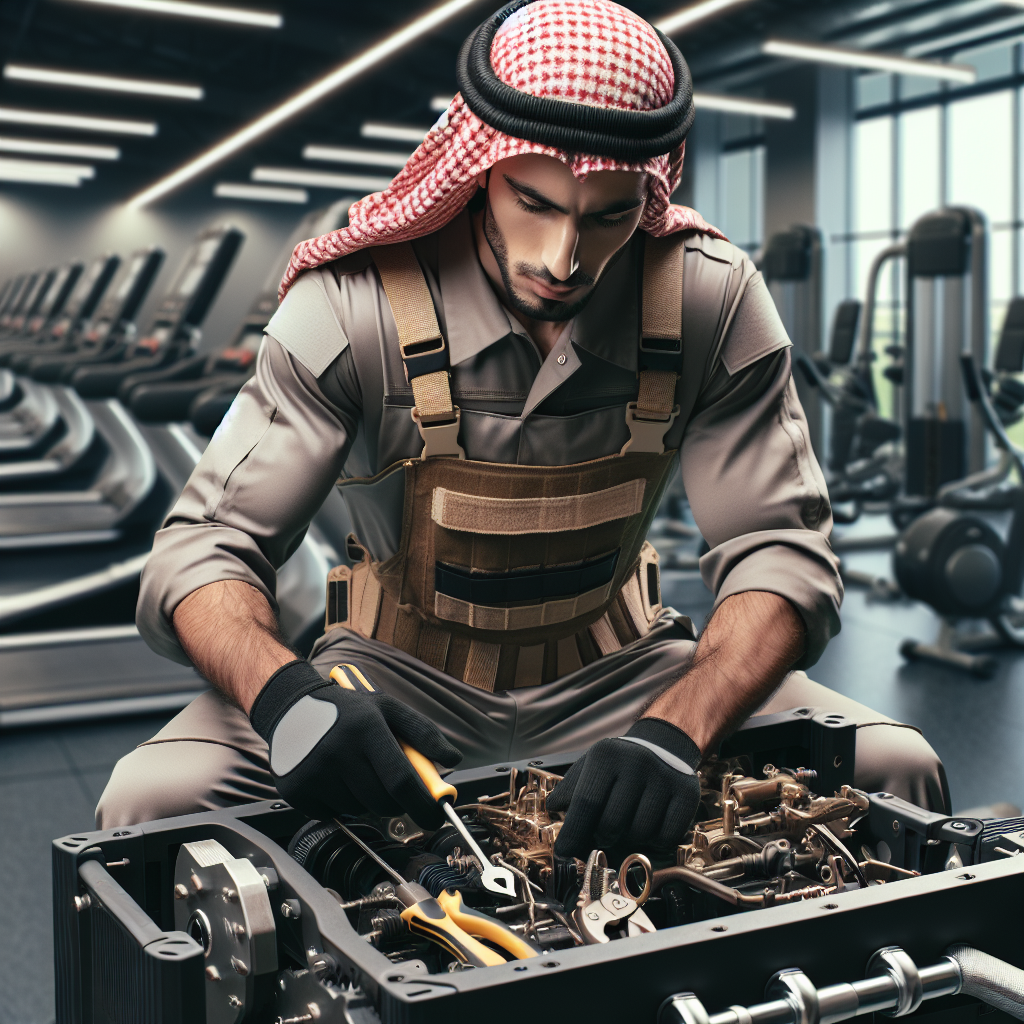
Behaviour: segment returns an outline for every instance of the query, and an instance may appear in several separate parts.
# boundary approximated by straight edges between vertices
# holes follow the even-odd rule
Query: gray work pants
[[[376,684],[431,719],[464,754],[463,768],[586,748],[602,738],[623,734],[648,702],[675,679],[691,657],[695,644],[675,620],[666,617],[645,637],[558,680],[540,686],[490,693],[456,680],[397,649],[339,628],[319,639],[310,660],[325,677],[338,663],[351,662]],[[96,809],[97,827],[103,829],[278,797],[269,768],[268,748],[239,709],[212,690],[201,695],[155,735],[118,761]],[[941,761],[920,733],[794,672],[757,714],[809,707],[844,715],[857,724],[855,785],[868,791],[888,791],[932,810],[948,811],[948,790]]]

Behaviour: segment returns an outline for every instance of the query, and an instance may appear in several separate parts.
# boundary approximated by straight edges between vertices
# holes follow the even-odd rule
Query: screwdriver
[[[442,779],[431,761],[416,749],[403,741],[399,741],[404,752],[431,795],[441,806],[445,814],[457,830],[482,867],[481,880],[485,888],[493,892],[512,898],[516,898],[515,878],[511,870],[491,864],[453,807],[458,791]],[[356,690],[356,682],[372,693],[375,689],[358,668],[350,664],[336,666],[330,673],[330,678],[346,689]]]
[[[420,934],[441,946],[461,962],[476,967],[498,966],[507,962],[500,954],[479,942],[460,927],[430,893],[417,883],[408,881],[338,819],[336,823],[353,842],[394,880],[396,887],[396,895],[405,908],[400,916],[412,932]]]

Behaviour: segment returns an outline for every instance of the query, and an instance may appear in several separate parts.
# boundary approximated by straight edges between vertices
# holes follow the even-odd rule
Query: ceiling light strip
[[[405,142],[419,145],[429,130],[429,127],[421,128],[420,127],[380,122],[364,122],[360,130],[361,137],[367,138]]]
[[[297,188],[277,188],[269,186],[261,186],[244,183],[219,182],[214,186],[213,195],[220,198],[237,199],[255,201],[303,204],[308,203],[309,195],[305,189]]]
[[[303,150],[302,155],[304,159],[369,166],[387,167],[397,169],[403,168],[411,154],[400,152],[376,151],[347,147],[328,146],[309,144]]]
[[[450,96],[439,95],[432,98],[430,102],[430,109],[435,112],[440,113],[444,112],[448,107],[454,97]]]
[[[21,109],[0,107],[0,122],[37,125],[103,133],[122,134],[150,137],[157,135],[158,125],[152,122],[144,122]]]
[[[145,206],[196,177],[317,102],[324,97],[399,51],[415,40],[473,5],[477,0],[447,0],[330,73],[196,158],[134,197],[128,205],[133,208]]]
[[[56,142],[43,140],[0,136],[0,152],[17,153],[25,154],[115,161],[120,159],[121,151],[117,147],[97,145]]]
[[[296,168],[256,167],[251,171],[251,179],[255,182],[265,182],[357,191],[365,194],[386,189],[393,179],[386,177],[340,174]]]
[[[283,18],[279,13],[250,10],[202,3],[194,3],[187,0],[77,0],[96,5],[127,9],[142,13],[194,18],[264,28],[282,28]]]
[[[96,90],[191,100],[203,100],[205,91],[199,86],[179,84],[88,73],[67,71],[14,64],[4,66],[3,77],[9,80]]]
[[[787,104],[737,96],[707,93],[695,91],[693,95],[694,103],[697,109],[773,119],[792,120],[796,117],[796,108]]]
[[[0,175],[4,176],[2,180],[32,182],[47,182],[76,184],[85,179],[92,179],[95,175],[95,169],[91,166],[0,157]]]
[[[655,27],[667,35],[671,35],[683,29],[708,19],[749,0],[702,0],[702,2],[690,5],[654,23]]]
[[[773,39],[762,44],[762,52],[769,55],[853,68],[882,71],[904,75],[947,80],[965,84],[973,84],[977,79],[977,71],[973,66],[945,63],[887,55],[873,52],[839,47],[807,44],[793,41]]]

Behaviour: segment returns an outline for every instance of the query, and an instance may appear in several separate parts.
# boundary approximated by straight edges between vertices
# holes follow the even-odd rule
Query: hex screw
[[[188,898],[189,894],[187,887],[181,883],[177,883],[174,888],[174,893],[175,899],[184,899]]]
[[[91,897],[87,894],[80,896],[76,896],[74,899],[74,909],[79,913],[89,909],[92,904]]]

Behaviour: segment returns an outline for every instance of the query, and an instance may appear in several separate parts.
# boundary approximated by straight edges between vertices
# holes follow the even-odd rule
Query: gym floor
[[[863,590],[850,587],[843,608],[843,629],[811,672],[813,678],[888,715],[920,727],[946,763],[955,811],[1002,801],[1024,805],[1024,658],[1011,652],[999,653],[1000,669],[994,679],[982,682],[952,670],[923,664],[905,664],[898,652],[903,638],[934,639],[940,623],[929,609],[909,602],[876,602]],[[10,732],[0,736],[0,864],[4,865],[5,898],[0,904],[0,1024],[45,1024],[54,1020],[50,888],[50,844],[53,838],[92,828],[93,809],[115,761],[162,726],[167,715]],[[665,600],[701,623],[710,609],[710,597],[696,573],[667,571],[664,578]],[[888,552],[853,552],[844,558],[849,567],[880,575],[889,575]],[[874,535],[890,530],[885,519],[866,517],[846,533]]]

